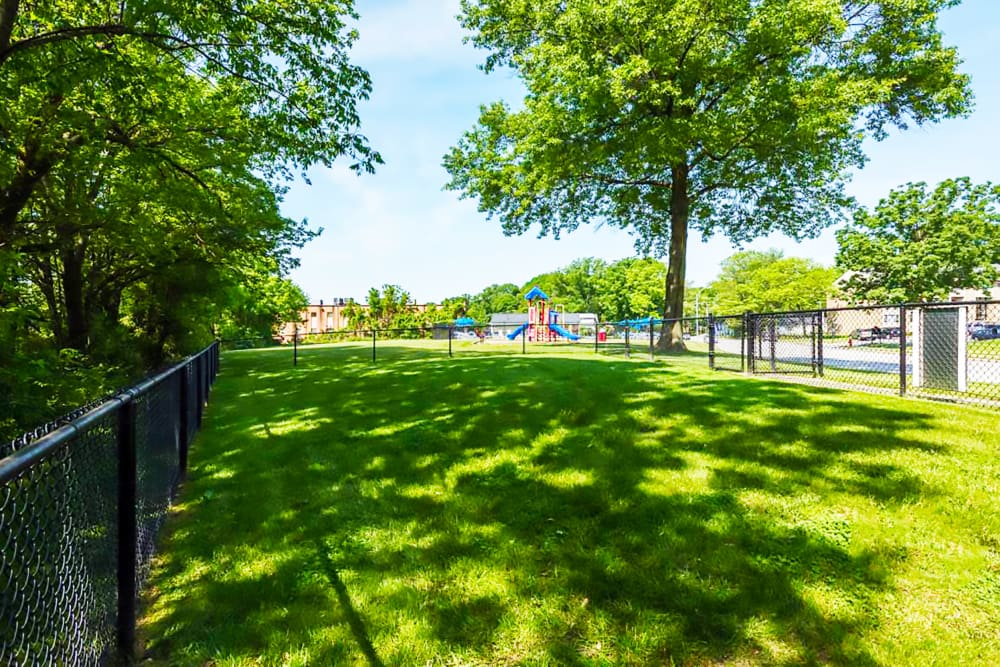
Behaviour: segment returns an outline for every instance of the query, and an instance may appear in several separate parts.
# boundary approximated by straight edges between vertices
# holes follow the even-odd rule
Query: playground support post
[[[453,357],[452,347],[453,331],[454,326],[448,326],[448,355],[450,358]]]
[[[526,332],[528,327],[526,327],[521,331],[522,345],[522,354],[526,354]]]
[[[649,326],[649,348],[650,360],[653,361],[655,360],[654,351],[654,338],[652,317],[651,316]]]
[[[372,364],[376,363],[376,345],[377,331],[374,329],[372,329]]]
[[[594,348],[595,354],[599,353],[599,342],[600,334],[599,330],[600,328],[599,324],[596,324],[594,330],[595,344]]]
[[[630,359],[630,327],[626,319],[625,338],[625,357]]]

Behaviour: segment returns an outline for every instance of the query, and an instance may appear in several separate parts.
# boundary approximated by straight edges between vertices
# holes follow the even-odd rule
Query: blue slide
[[[517,328],[511,333],[506,335],[508,339],[513,340],[517,338],[529,325],[529,323],[525,323]]]
[[[557,324],[550,324],[549,326],[551,330],[564,337],[570,340],[579,340],[581,336],[574,334]],[[529,323],[525,323],[517,328],[511,333],[506,335],[508,339],[513,340],[517,338],[529,325]]]
[[[561,326],[557,324],[550,324],[549,327],[558,334],[570,340],[576,341],[580,339],[580,336],[572,333]]]

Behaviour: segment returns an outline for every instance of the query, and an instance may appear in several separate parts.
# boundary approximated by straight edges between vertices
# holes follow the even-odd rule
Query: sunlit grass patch
[[[150,665],[334,664],[650,664],[994,664],[1000,662],[1000,508],[1000,467],[996,455],[1000,418],[995,412],[747,379],[675,363],[603,357],[566,348],[519,357],[484,354],[450,359],[416,343],[381,350],[377,367],[350,346],[311,347],[294,369],[286,355],[240,352],[225,356],[204,427],[190,454],[192,466],[152,574],[142,625]]]

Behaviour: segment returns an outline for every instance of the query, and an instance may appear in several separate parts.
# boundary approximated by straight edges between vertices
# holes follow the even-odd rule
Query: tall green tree
[[[989,290],[1000,277],[1000,187],[990,183],[974,184],[965,177],[943,181],[931,189],[924,183],[910,183],[891,191],[871,212],[861,209],[857,210],[852,224],[838,232],[837,266],[850,273],[843,286],[855,301],[884,302],[942,300],[955,288],[976,288]]]
[[[777,230],[798,239],[841,219],[847,172],[863,164],[862,140],[867,136],[882,138],[890,130],[967,112],[971,103],[967,77],[958,73],[956,50],[943,45],[936,14],[959,0],[658,0],[463,0],[460,19],[477,46],[490,50],[484,68],[511,67],[528,88],[522,109],[514,110],[500,102],[483,107],[478,122],[443,159],[451,178],[447,186],[479,201],[479,209],[500,219],[506,234],[520,234],[534,227],[556,237],[589,222],[615,225],[634,233],[638,248],[670,255],[665,290],[666,315],[677,318],[683,313],[686,251],[689,229],[742,241]],[[663,331],[660,347],[683,346],[679,324]]]
[[[799,311],[825,307],[827,298],[835,291],[834,283],[839,273],[836,269],[825,267],[811,260],[786,256],[779,250],[772,249],[765,251],[746,251],[734,254],[722,262],[719,276],[709,286],[712,302],[712,310],[717,314],[738,314],[748,311],[761,312]]]
[[[560,271],[562,278],[560,286],[564,295],[563,298],[566,310],[572,312],[599,313],[601,309],[600,296],[600,280],[602,276],[608,269],[608,265],[605,261],[591,257],[576,259]]]
[[[240,291],[280,281],[294,263],[291,252],[311,237],[301,222],[281,217],[278,206],[288,179],[313,164],[347,158],[358,171],[370,170],[381,160],[359,133],[356,103],[370,93],[369,75],[349,62],[347,53],[356,36],[345,23],[355,17],[351,0],[292,0],[278,4],[254,1],[233,4],[177,2],[92,3],[81,0],[0,1],[0,199],[0,264],[17,282],[0,290],[0,329],[11,332],[3,365],[54,400],[32,401],[48,410],[68,409],[62,398],[79,394],[62,390],[63,377],[77,376],[81,388],[100,393],[99,376],[125,378],[208,340],[212,323],[236,317],[252,328],[247,310],[233,304]],[[264,299],[258,306],[283,308]],[[265,321],[278,315],[257,312]]]
[[[601,272],[597,282],[599,294],[598,299],[599,306],[597,313],[602,320],[614,321],[661,315],[663,281],[666,273],[666,268],[661,261],[649,258],[642,259],[626,258],[613,263]]]
[[[3,1],[0,5],[0,95],[5,102],[0,111],[0,247],[15,243],[24,230],[19,228],[19,216],[47,174],[81,148],[115,145],[142,152],[146,159],[154,159],[165,169],[185,171],[184,166],[155,140],[165,134],[207,133],[205,147],[219,150],[235,142],[252,158],[252,167],[267,179],[284,180],[297,169],[347,156],[357,170],[371,169],[380,159],[358,132],[356,101],[369,95],[369,75],[348,61],[348,50],[356,36],[344,23],[355,16],[351,0],[290,0],[283,2],[202,3],[196,7],[186,2],[95,3],[83,0]],[[209,125],[201,114],[212,103],[177,94],[178,76],[199,78],[213,94],[226,99],[230,123]],[[136,110],[152,112],[137,123]],[[168,107],[168,114],[151,113]]]
[[[351,300],[344,312],[349,324],[356,329],[389,329],[419,327],[427,326],[438,314],[434,311],[426,317],[415,308],[410,293],[398,285],[386,284],[380,288],[370,288],[367,298],[367,309]]]
[[[479,294],[472,296],[470,308],[467,315],[474,318],[477,322],[488,322],[490,314],[504,312],[517,312],[526,310],[527,306],[523,298],[523,293],[518,286],[512,283],[494,284],[486,287]]]

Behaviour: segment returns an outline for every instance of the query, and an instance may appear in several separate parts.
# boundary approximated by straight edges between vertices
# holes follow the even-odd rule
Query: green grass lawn
[[[152,571],[140,628],[151,665],[717,665],[979,665],[1000,664],[1000,459],[997,455],[1000,418],[997,412],[754,379],[675,362],[629,360],[562,348],[550,354],[498,355],[464,350],[452,360],[421,345],[380,347],[378,366],[358,346],[310,347],[293,369],[287,349],[226,353],[202,431],[193,446],[191,468]]]

